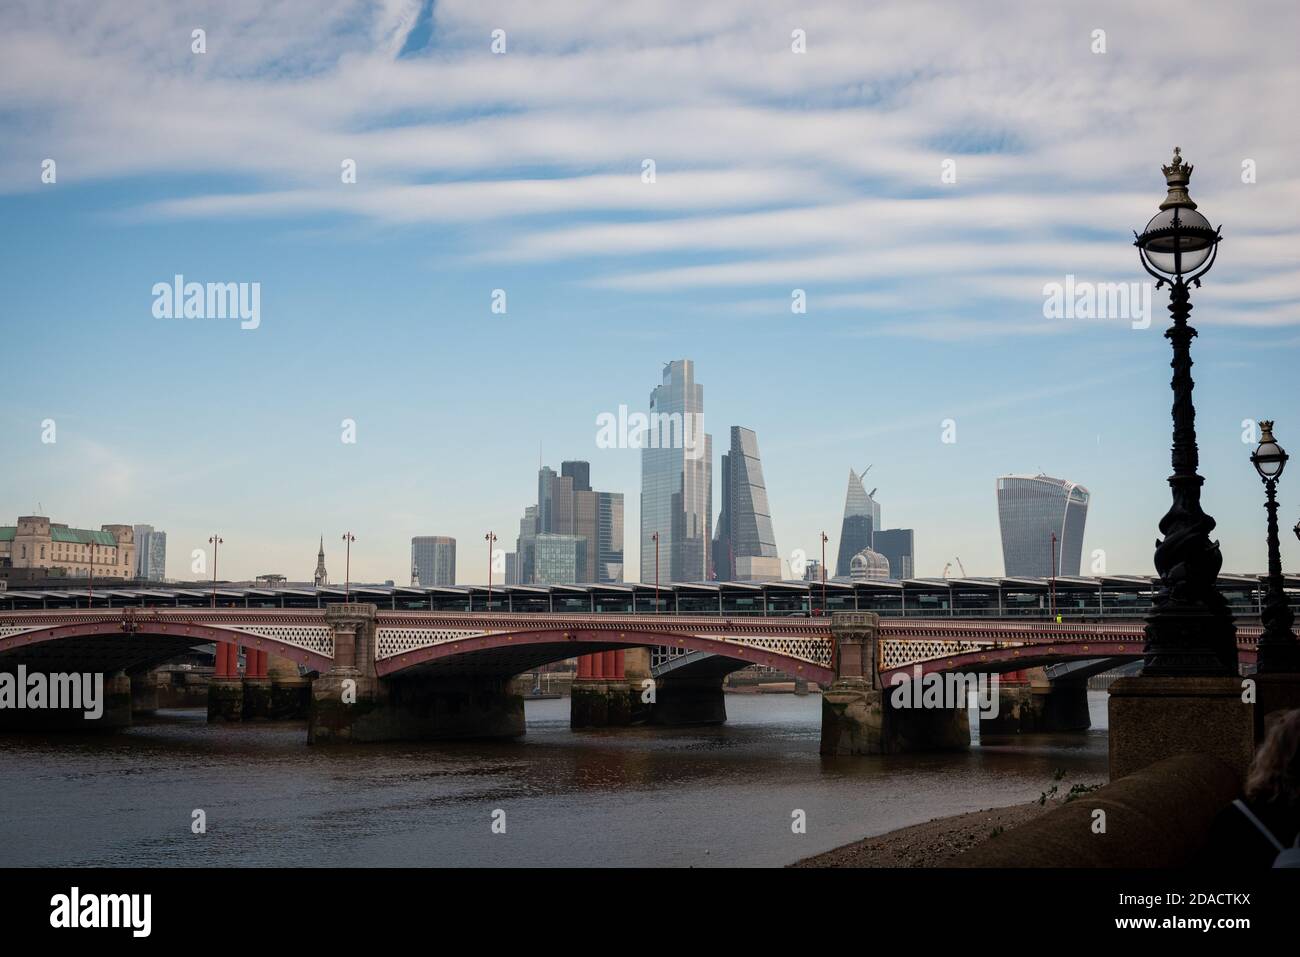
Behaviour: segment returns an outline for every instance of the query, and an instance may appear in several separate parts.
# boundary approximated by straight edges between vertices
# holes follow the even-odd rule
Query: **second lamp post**
[[[1292,630],[1294,616],[1286,596],[1281,565],[1276,487],[1289,456],[1273,437],[1273,421],[1263,420],[1260,424],[1262,440],[1250,459],[1266,487],[1268,566],[1267,597],[1261,612],[1264,629],[1258,644],[1257,673],[1300,673],[1300,647]]]

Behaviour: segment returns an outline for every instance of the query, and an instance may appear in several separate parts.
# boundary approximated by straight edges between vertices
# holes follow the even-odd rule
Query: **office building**
[[[1090,495],[1087,489],[1069,481],[1041,475],[1006,475],[997,479],[997,502],[1006,577],[1045,577],[1053,575],[1076,576],[1080,574],[1084,530]]]
[[[411,561],[414,575],[421,586],[447,586],[456,584],[456,538],[445,536],[418,536],[411,539]]]
[[[890,571],[889,577],[899,580],[912,578],[915,574],[914,543],[914,531],[910,529],[886,529],[873,532],[872,549],[887,558]]]
[[[661,581],[697,582],[707,580],[712,539],[712,456],[711,437],[703,431],[703,386],[695,380],[693,361],[681,358],[664,364],[661,383],[651,392],[649,404],[649,431],[641,440],[642,464],[640,558],[641,581],[654,582],[656,546],[654,536],[658,535],[659,573]]]
[[[0,526],[0,564],[14,569],[43,569],[51,577],[117,578],[126,581],[136,576],[136,550],[133,526],[119,524],[103,525],[100,530],[72,528],[65,524],[52,522],[45,516],[19,516],[16,526]]]
[[[136,560],[135,577],[140,580],[151,581],[163,581],[166,576],[166,532],[155,530],[153,526],[141,524],[133,526]]]
[[[781,564],[774,537],[770,512],[755,433],[749,429],[733,426],[730,433],[730,451],[721,457],[721,510],[713,546],[713,568],[716,579],[738,581],[758,581],[781,579]]]
[[[874,497],[865,490],[861,475],[850,469],[836,565],[836,577],[850,578],[852,558],[861,551],[872,547],[873,532],[881,527],[881,509]]]

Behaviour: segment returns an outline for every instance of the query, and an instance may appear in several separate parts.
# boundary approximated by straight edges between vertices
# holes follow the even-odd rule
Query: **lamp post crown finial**
[[[1261,442],[1274,442],[1275,440],[1272,432],[1274,424],[1273,420],[1262,420],[1258,423],[1261,430]]]
[[[1177,206],[1184,208],[1195,209],[1196,205],[1190,198],[1187,189],[1194,166],[1183,161],[1180,148],[1175,146],[1171,165],[1162,165],[1162,171],[1166,179],[1168,190],[1167,198],[1160,206],[1161,210]]]

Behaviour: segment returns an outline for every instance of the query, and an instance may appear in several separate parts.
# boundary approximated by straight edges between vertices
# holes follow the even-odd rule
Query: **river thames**
[[[852,841],[939,817],[1035,799],[1064,771],[1061,787],[1107,779],[1106,693],[1089,692],[1093,729],[1084,733],[988,738],[967,753],[829,758],[818,755],[821,701],[817,695],[728,695],[728,723],[720,727],[572,732],[568,699],[527,702],[527,736],[512,742],[389,744],[344,748],[309,747],[303,723],[208,725],[201,711],[164,711],[114,736],[0,735],[0,866],[582,866],[654,866],[783,865]],[[207,833],[190,830],[195,809],[206,814]],[[792,831],[795,810],[806,813],[806,834]]]

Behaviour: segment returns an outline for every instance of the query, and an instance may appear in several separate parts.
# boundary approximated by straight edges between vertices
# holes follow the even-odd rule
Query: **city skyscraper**
[[[536,554],[533,584],[570,584],[579,581],[579,572],[586,560],[587,540],[575,535],[544,532],[535,536]]]
[[[411,560],[413,572],[421,586],[447,586],[456,584],[456,539],[448,536],[418,536],[411,539]]]
[[[719,580],[751,581],[778,580],[782,577],[780,558],[776,547],[770,512],[755,432],[749,429],[733,425],[730,432],[730,451],[721,457],[721,510],[713,546],[713,572]]]
[[[590,486],[590,464],[584,461],[565,461],[559,474],[546,465],[538,471],[538,504],[526,509],[516,547],[513,576],[518,584],[541,583],[610,582],[623,581],[623,493],[595,491]],[[577,546],[567,553],[568,545],[554,538],[547,540],[545,555],[540,550],[539,542],[543,535],[577,539]]]
[[[873,532],[881,526],[881,507],[864,488],[861,475],[850,469],[836,565],[836,577],[847,578],[851,575],[851,562],[854,556],[864,549],[872,548]]]
[[[603,583],[624,581],[624,495],[620,492],[597,492],[597,581]]]
[[[670,361],[663,366],[662,381],[650,394],[649,434],[642,440],[642,462],[640,564],[642,582],[654,582],[656,548],[653,536],[658,533],[660,580],[666,582],[707,581],[712,531],[712,501],[711,436],[703,432],[703,386],[695,381],[693,361],[686,359]]]
[[[136,578],[141,580],[164,581],[166,569],[166,532],[155,530],[152,525],[134,525],[133,531],[136,550],[135,555],[136,562],[135,573]]]
[[[914,544],[914,533],[912,529],[884,529],[873,532],[873,549],[888,560],[890,573],[889,577],[898,580],[912,578],[915,573]]]
[[[1005,575],[1010,576],[1051,576],[1054,562],[1056,574],[1072,576],[1080,573],[1084,529],[1090,496],[1087,489],[1070,481],[1041,475],[1006,475],[997,479],[997,496]],[[1056,537],[1055,556],[1052,547],[1052,534]]]

